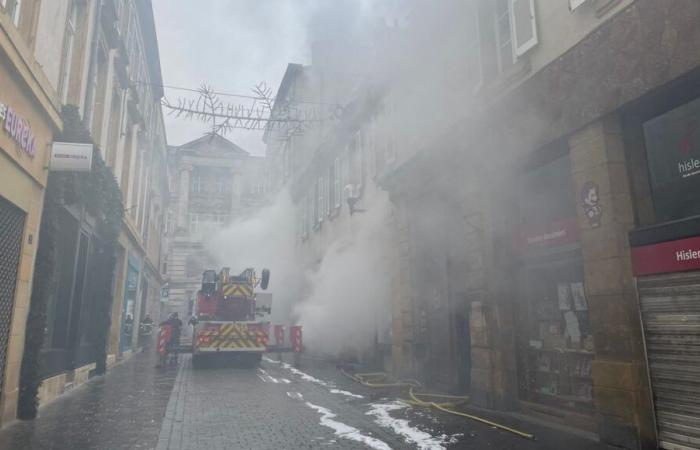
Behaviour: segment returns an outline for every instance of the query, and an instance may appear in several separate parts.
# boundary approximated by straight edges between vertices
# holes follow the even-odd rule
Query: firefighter
[[[166,345],[166,354],[171,353],[177,355],[176,350],[180,343],[180,339],[182,328],[182,322],[179,318],[179,314],[177,312],[173,312],[168,319],[160,324],[160,326],[168,325],[171,329],[171,336],[169,341]]]

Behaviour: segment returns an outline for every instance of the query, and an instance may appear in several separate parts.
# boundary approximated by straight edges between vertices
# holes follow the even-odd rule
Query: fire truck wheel
[[[266,290],[268,286],[270,277],[270,270],[268,269],[263,269],[262,272],[262,276],[261,283],[260,285],[263,290]]]

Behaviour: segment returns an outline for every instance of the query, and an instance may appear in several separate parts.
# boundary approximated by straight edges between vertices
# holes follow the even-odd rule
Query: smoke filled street
[[[0,450],[415,449],[700,450],[700,0],[0,0]]]

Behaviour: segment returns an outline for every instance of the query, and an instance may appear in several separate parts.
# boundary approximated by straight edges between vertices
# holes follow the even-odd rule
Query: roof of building
[[[287,102],[287,95],[292,85],[293,80],[303,72],[303,65],[296,63],[289,63],[286,70],[275,97],[275,99],[270,116],[273,117],[276,112],[278,106]],[[267,128],[264,133],[263,138],[263,142],[267,142],[271,128]]]
[[[161,67],[156,30],[151,0],[146,1],[137,1],[136,4],[141,22],[144,39],[144,44],[147,55],[147,63],[150,73],[152,89],[156,99],[161,99],[164,94],[162,85],[163,83],[162,78]]]
[[[174,146],[171,148],[182,149],[198,149],[210,147],[214,147],[225,150],[231,151],[242,156],[249,156],[249,153],[231,141],[218,134],[206,134],[199,138],[178,146]]]

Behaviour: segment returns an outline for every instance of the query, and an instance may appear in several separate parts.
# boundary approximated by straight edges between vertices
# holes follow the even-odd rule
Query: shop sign
[[[0,103],[0,123],[4,132],[10,136],[18,145],[21,151],[26,154],[31,158],[35,157],[37,145],[36,140],[28,120],[22,117],[10,106]]]
[[[91,170],[92,166],[93,144],[88,144],[57,142],[53,142],[51,146],[51,150],[49,166],[49,170],[54,171],[77,171],[82,172]]]
[[[543,247],[549,247],[562,245],[579,241],[579,229],[576,219],[566,219],[551,223],[536,230],[530,230],[517,233],[514,237],[514,247],[519,250],[530,250]]]
[[[686,271],[700,269],[700,236],[696,237],[638,247],[632,248],[632,260],[633,272],[637,276]]]

